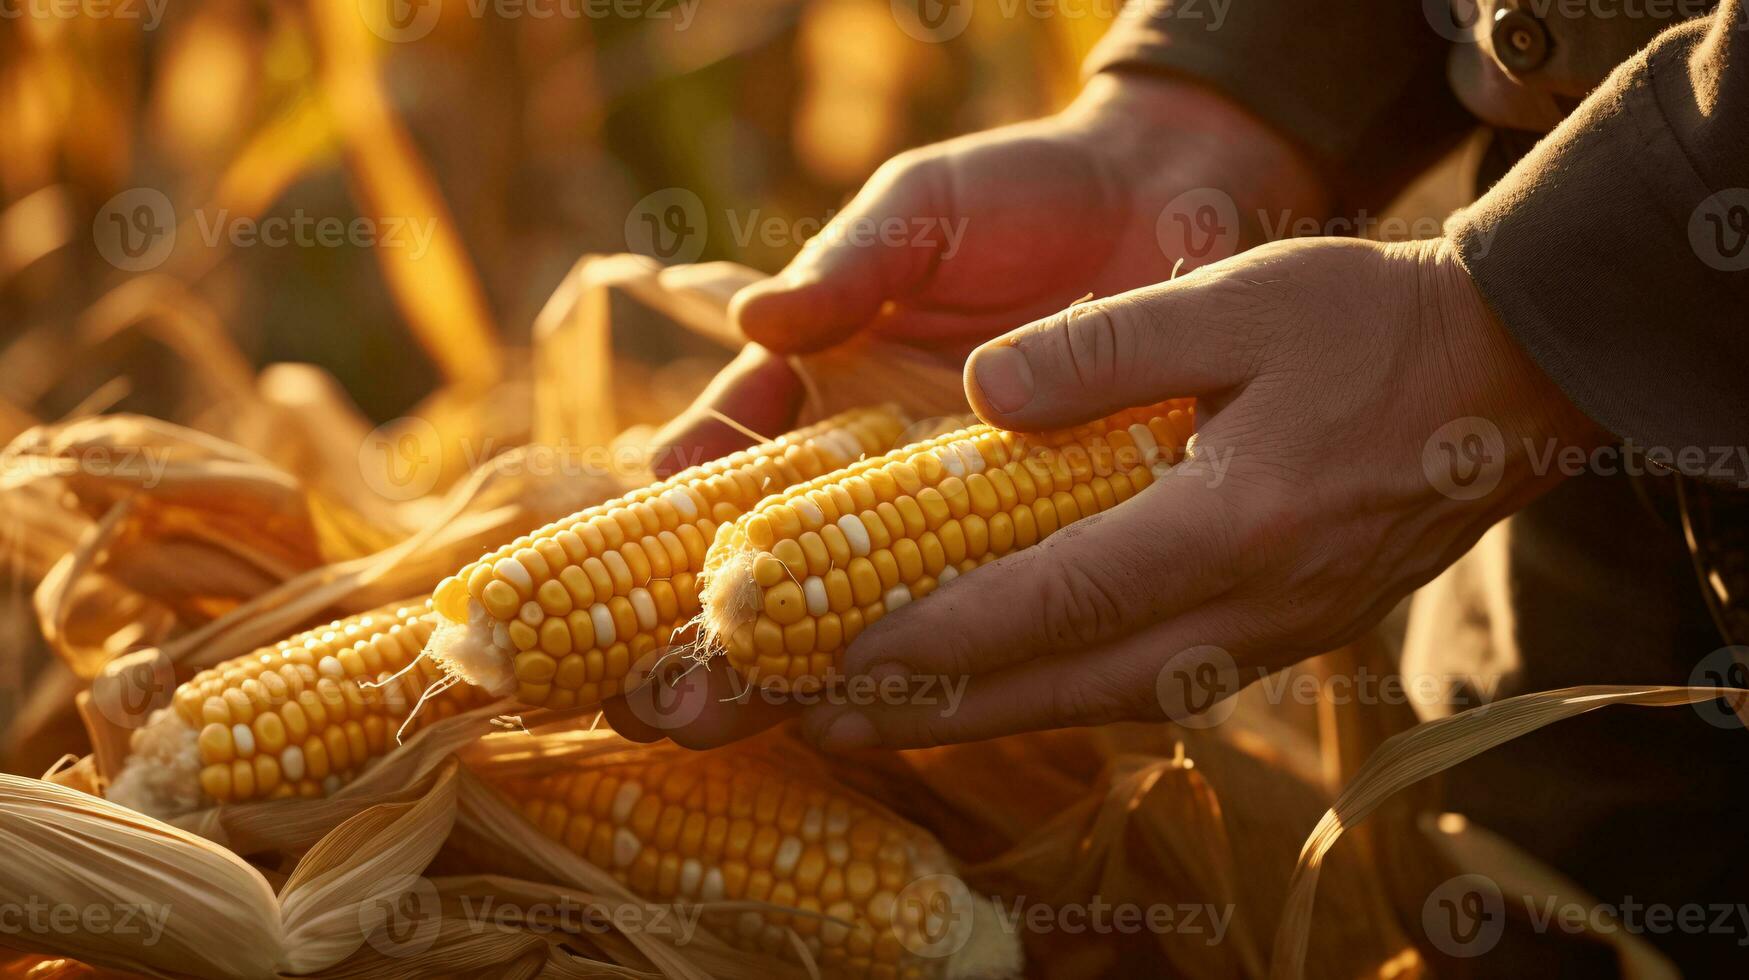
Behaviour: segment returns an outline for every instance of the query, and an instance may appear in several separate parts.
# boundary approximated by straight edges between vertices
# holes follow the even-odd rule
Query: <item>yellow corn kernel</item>
[[[768,494],[889,450],[906,424],[896,411],[885,407],[854,410],[583,511],[542,528],[475,561],[437,585],[432,604],[446,622],[428,649],[437,662],[467,680],[499,694],[560,699],[569,704],[586,704],[624,685],[631,662],[644,652],[667,646],[699,609],[697,576],[720,524],[740,517]],[[833,551],[821,533],[833,500],[822,496],[823,503],[803,499],[764,516],[752,533],[780,550],[758,574],[774,583],[830,566]],[[586,672],[554,670],[552,663],[568,655],[610,651],[621,650],[603,675],[584,678]],[[584,684],[597,685],[587,698],[579,696]]]
[[[1038,542],[1069,523],[1116,506],[1179,460],[1192,431],[1191,402],[1175,401],[1125,412],[1084,426],[1037,434],[1018,434],[979,425],[910,445],[798,485],[769,499],[720,533],[706,558],[705,623],[736,669],[755,682],[817,688],[821,665],[831,665],[866,624],[930,594],[957,575]],[[840,520],[802,532],[823,500],[847,503]]]
[[[395,747],[385,733],[397,731],[422,693],[443,674],[429,667],[402,672],[433,631],[430,602],[406,601],[320,626],[196,673],[173,694],[170,708],[134,733],[129,754],[109,791],[110,798],[153,815],[167,816],[220,803],[244,803],[295,792],[311,795],[329,794],[358,775],[363,766]],[[408,731],[488,701],[483,691],[459,684],[427,700]],[[183,738],[195,748],[192,757],[174,750]],[[186,779],[175,778],[187,767]]]
[[[962,975],[1003,975],[1018,969],[1019,950],[1012,934],[980,915],[976,903],[988,903],[954,877],[952,859],[932,836],[826,781],[787,774],[750,749],[732,747],[705,753],[657,753],[654,758],[568,767],[541,777],[488,778],[534,827],[608,873],[647,902],[703,904],[702,924],[731,946],[796,961],[791,929],[827,977],[908,977],[926,980]],[[945,944],[941,932],[944,927],[979,929],[979,942]],[[712,903],[765,902],[777,909],[712,909]],[[976,946],[974,954],[997,962],[964,963],[958,950]],[[832,921],[793,913],[828,913]]]

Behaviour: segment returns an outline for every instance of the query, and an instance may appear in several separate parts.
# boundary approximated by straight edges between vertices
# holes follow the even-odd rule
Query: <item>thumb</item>
[[[906,298],[924,284],[934,267],[940,244],[935,237],[910,235],[912,220],[938,213],[944,196],[934,190],[942,184],[942,166],[933,158],[913,160],[900,156],[882,166],[844,210],[814,237],[779,275],[743,288],[730,304],[730,316],[748,338],[779,353],[806,353],[841,343],[867,324],[887,301]]]
[[[1197,297],[1199,277],[1181,279],[1074,306],[980,345],[967,360],[963,379],[969,403],[983,420],[1005,428],[1029,431],[1079,424],[1129,408],[1170,398],[1207,395],[1239,385],[1250,375],[1253,359],[1234,324],[1210,322],[1208,297]]]

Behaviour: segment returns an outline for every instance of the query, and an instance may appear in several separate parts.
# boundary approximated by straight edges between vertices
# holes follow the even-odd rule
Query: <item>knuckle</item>
[[[869,182],[869,186],[890,191],[905,192],[914,191],[933,186],[939,180],[943,165],[940,151],[929,146],[904,151],[888,159],[877,168]]]
[[[1061,549],[1048,548],[1040,550],[1040,561],[1049,571],[1043,578],[1037,607],[1041,622],[1041,631],[1052,652],[1071,652],[1084,649],[1111,635],[1122,622],[1127,600],[1121,589],[1114,586],[1110,577],[1074,561],[1050,562],[1051,553]]]
[[[1082,387],[1105,386],[1117,381],[1124,365],[1133,359],[1126,336],[1109,309],[1100,304],[1083,304],[1067,311],[1065,328],[1060,332],[1061,357]]]

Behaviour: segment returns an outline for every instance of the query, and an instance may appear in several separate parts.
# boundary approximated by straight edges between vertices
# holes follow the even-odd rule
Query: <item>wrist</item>
[[[1120,170],[1139,183],[1154,179],[1168,180],[1179,190],[1189,189],[1184,174],[1199,173],[1234,197],[1241,209],[1258,209],[1276,218],[1325,220],[1333,209],[1334,191],[1309,154],[1294,141],[1218,90],[1188,77],[1127,71],[1107,71],[1092,76],[1076,99],[1061,116],[1116,158]]]
[[[1410,302],[1433,306],[1437,321],[1429,348],[1437,359],[1444,355],[1447,393],[1472,392],[1480,397],[1466,412],[1494,420],[1508,437],[1543,452],[1573,446],[1589,449],[1612,442],[1613,435],[1574,405],[1487,304],[1449,239],[1440,238],[1400,245],[1413,256],[1416,272]]]

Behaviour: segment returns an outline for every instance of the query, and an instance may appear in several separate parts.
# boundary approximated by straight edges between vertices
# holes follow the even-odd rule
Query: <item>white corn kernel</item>
[[[837,523],[846,538],[853,557],[865,557],[871,552],[871,542],[866,528],[858,516],[846,514],[840,517]]]

